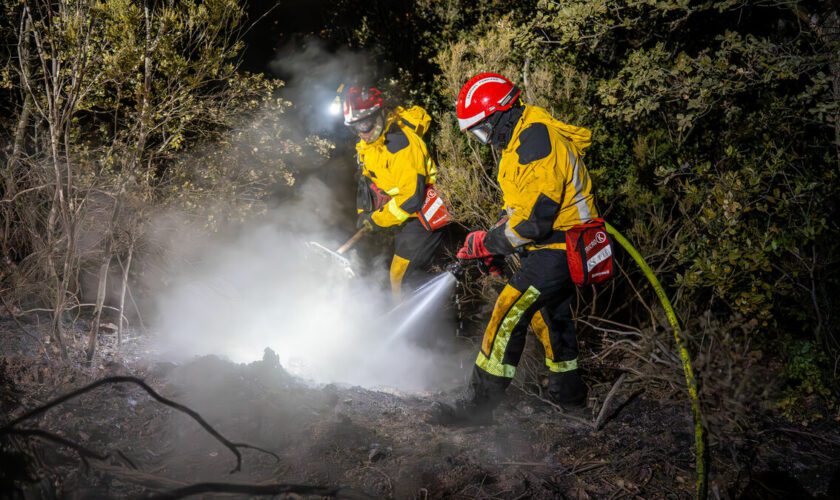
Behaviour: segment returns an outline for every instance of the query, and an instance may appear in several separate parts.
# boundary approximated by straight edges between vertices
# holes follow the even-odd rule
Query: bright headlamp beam
[[[343,92],[345,84],[341,83],[336,90],[336,96],[331,102],[328,108],[329,115],[338,116],[341,112],[341,96]]]
[[[339,114],[341,110],[341,108],[340,97],[337,95],[330,104],[328,110],[331,115],[335,116]]]

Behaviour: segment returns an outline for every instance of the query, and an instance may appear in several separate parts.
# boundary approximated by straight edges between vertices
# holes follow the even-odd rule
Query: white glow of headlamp
[[[330,115],[337,116],[341,111],[341,106],[340,97],[337,95],[334,99],[330,104],[328,110],[330,114]]]
[[[343,92],[344,88],[344,83],[341,83],[336,90],[336,94],[334,98],[329,105],[328,110],[329,114],[333,116],[338,116],[341,112],[341,96]]]

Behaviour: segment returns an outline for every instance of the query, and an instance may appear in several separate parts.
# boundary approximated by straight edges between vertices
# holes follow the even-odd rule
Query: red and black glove
[[[477,259],[491,257],[493,256],[485,247],[484,242],[487,232],[485,231],[475,231],[468,234],[465,240],[463,247],[459,249],[456,255],[457,259]]]
[[[377,211],[383,207],[391,200],[391,196],[387,194],[384,190],[380,189],[375,183],[371,182],[369,185],[369,188],[372,195],[373,211]]]
[[[490,257],[486,257],[479,262],[478,267],[482,274],[489,275],[498,278],[504,277],[504,269],[505,261],[503,256],[495,255]]]

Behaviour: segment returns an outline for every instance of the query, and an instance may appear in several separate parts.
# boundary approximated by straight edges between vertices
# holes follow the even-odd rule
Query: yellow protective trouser
[[[399,300],[405,282],[418,282],[411,285],[418,285],[426,276],[425,270],[432,262],[435,252],[440,245],[442,238],[441,230],[430,232],[424,228],[417,218],[412,218],[403,224],[396,238],[395,252],[390,269],[390,277],[392,292],[395,300]]]
[[[522,259],[522,265],[499,295],[483,338],[481,349],[477,356],[473,385],[479,395],[491,396],[495,393],[503,392],[514,376],[515,370],[525,346],[525,338],[528,325],[532,326],[545,351],[545,362],[552,374],[570,372],[577,369],[578,350],[574,327],[571,316],[570,304],[574,294],[574,288],[569,275],[565,250],[543,249],[526,253]]]

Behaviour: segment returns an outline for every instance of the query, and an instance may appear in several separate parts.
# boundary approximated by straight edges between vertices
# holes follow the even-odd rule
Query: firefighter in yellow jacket
[[[546,365],[549,371],[548,397],[565,407],[586,406],[587,388],[579,374],[577,362],[578,349],[569,305],[575,294],[566,259],[564,230],[597,216],[588,174],[581,159],[584,149],[590,145],[590,131],[557,121],[543,108],[521,104],[519,89],[504,76],[492,73],[482,73],[469,80],[460,91],[457,103],[460,130],[469,132],[482,143],[492,145],[500,154],[497,180],[503,193],[504,215],[491,230],[470,232],[458,254],[461,259],[481,259],[491,266],[494,257],[520,252],[521,266],[500,293],[485,332],[472,375],[467,397],[457,402],[455,408],[443,407],[446,423],[486,423],[492,419],[492,412],[512,380],[525,344],[525,336],[529,323],[544,348]]]
[[[419,282],[425,278],[425,270],[431,262],[442,238],[440,230],[428,230],[417,217],[424,204],[428,187],[435,183],[436,168],[423,139],[431,121],[429,115],[418,106],[407,109],[398,107],[388,113],[384,109],[380,91],[375,88],[350,87],[346,92],[343,103],[344,123],[354,131],[359,138],[356,147],[359,168],[357,196],[358,226],[375,231],[387,228],[401,228],[395,239],[395,250],[390,269],[390,279],[393,296],[398,300],[404,285],[407,281]]]

